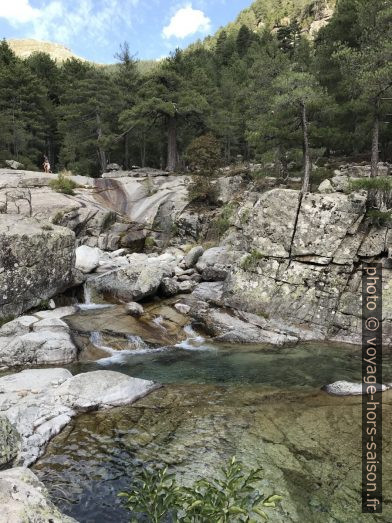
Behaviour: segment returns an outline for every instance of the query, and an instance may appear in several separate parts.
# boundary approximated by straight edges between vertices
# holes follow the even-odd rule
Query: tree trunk
[[[97,147],[98,156],[101,170],[102,173],[106,171],[107,163],[106,154],[104,150],[101,146],[100,141],[102,138],[103,134],[102,130],[100,117],[99,113],[96,113],[97,129],[98,146]]]
[[[176,170],[177,162],[177,136],[176,121],[175,117],[170,117],[168,124],[168,140],[167,163],[167,171],[172,172]]]
[[[308,126],[306,106],[303,101],[301,104],[301,115],[303,134],[303,143],[304,165],[304,174],[302,190],[302,194],[304,195],[309,192],[310,174],[311,167],[309,147]]]
[[[124,137],[124,156],[125,170],[128,170],[130,166],[129,165],[129,135],[127,132]]]
[[[373,127],[372,144],[371,170],[371,177],[376,177],[378,174],[379,150],[379,132],[380,124],[379,120],[378,103],[377,103],[375,108],[374,117]]]

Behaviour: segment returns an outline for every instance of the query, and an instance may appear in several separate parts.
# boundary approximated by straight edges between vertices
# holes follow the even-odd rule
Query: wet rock
[[[363,395],[363,390],[362,383],[354,383],[346,381],[338,381],[331,384],[324,386],[322,390],[323,390],[329,394],[339,396],[344,396]],[[382,392],[386,391],[389,387],[385,385],[376,384],[375,386],[378,392]]]
[[[108,408],[132,403],[141,398],[159,386],[155,382],[130,377],[124,374],[112,371],[96,371],[88,373],[79,374],[69,379],[59,386],[54,393],[54,397],[74,409],[81,410],[87,410],[103,408]]]
[[[125,310],[127,314],[133,317],[139,317],[143,315],[144,314],[144,310],[143,306],[136,302],[131,302],[125,305]]]
[[[290,343],[296,343],[299,339],[294,336],[280,332],[276,332],[262,328],[258,325],[243,320],[225,311],[213,308],[200,307],[200,302],[196,306],[192,307],[191,314],[194,319],[201,323],[205,331],[217,341],[232,343],[257,344],[268,343],[266,344],[282,345]]]
[[[184,266],[186,269],[193,268],[196,264],[201,256],[203,255],[204,251],[203,247],[199,246],[195,246],[188,252],[184,259]]]
[[[73,376],[68,370],[51,368],[47,369],[27,370],[0,378],[0,415],[5,416],[15,428],[21,437],[21,448],[19,458],[21,464],[28,465],[34,462],[42,453],[47,443],[52,437],[60,432],[79,411],[99,409],[132,403],[159,386],[151,381],[136,379],[113,371],[99,371]]]
[[[9,523],[18,523],[24,521],[30,521],[36,523],[77,523],[73,518],[63,515],[50,500],[48,492],[32,471],[23,467],[20,467],[0,472],[0,494],[1,516],[2,521]]]
[[[76,254],[75,267],[82,272],[86,274],[90,273],[96,269],[99,265],[100,259],[100,253],[99,249],[89,247],[85,245],[76,248]]]

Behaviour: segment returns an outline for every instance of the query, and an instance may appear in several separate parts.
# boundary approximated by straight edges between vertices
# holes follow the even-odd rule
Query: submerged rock
[[[77,523],[73,518],[63,515],[53,503],[49,499],[49,495],[44,485],[38,479],[32,471],[23,467],[20,467],[0,472],[0,493],[1,521],[9,523],[29,522],[40,523]]]
[[[66,369],[53,369],[45,369],[27,370],[0,378],[0,414],[6,417],[21,436],[21,449],[18,462],[27,466],[34,462],[43,452],[46,444],[52,437],[60,432],[79,411],[94,410],[128,404],[132,403],[158,387],[154,382],[133,378],[117,372],[109,371],[98,371],[74,376]]]
[[[344,381],[338,381],[325,386],[321,389],[329,394],[339,396],[363,395],[363,388],[362,383],[354,383],[342,380]],[[385,385],[376,384],[375,386],[378,392],[385,392],[389,387]]]

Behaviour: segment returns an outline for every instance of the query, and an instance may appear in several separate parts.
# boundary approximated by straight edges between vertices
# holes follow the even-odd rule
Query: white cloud
[[[29,0],[0,0],[0,18],[3,18],[13,25],[21,23],[27,23],[35,20],[40,17],[41,13],[40,9],[33,8],[30,4]]]
[[[211,20],[207,17],[203,11],[192,8],[191,4],[190,4],[178,10],[171,19],[169,24],[163,28],[162,35],[166,38],[176,37],[182,39],[198,32],[203,33],[207,33],[211,28]]]
[[[29,32],[26,36],[41,40],[47,40],[59,42],[65,44],[71,44],[77,39],[87,40],[101,44],[108,43],[108,38],[115,30],[115,25],[119,23],[130,27],[134,18],[134,9],[140,0],[80,0],[72,3],[66,0],[53,0],[41,1],[39,9],[31,6],[31,0],[0,0],[0,18],[4,18],[12,25],[28,24]]]

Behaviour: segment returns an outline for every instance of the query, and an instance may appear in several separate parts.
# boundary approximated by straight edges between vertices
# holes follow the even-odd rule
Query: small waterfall
[[[88,284],[88,282],[85,282],[83,287],[84,295],[84,304],[87,305],[91,305],[91,289]]]
[[[191,325],[187,325],[184,327],[184,331],[188,337],[185,340],[175,345],[175,347],[180,348],[184,350],[188,350],[209,351],[217,349],[206,344],[206,339],[196,333],[193,329]]]
[[[145,342],[141,337],[134,335],[128,335],[127,337],[129,349],[135,351],[145,351],[149,349],[148,345]]]
[[[93,346],[101,350],[103,350],[109,353],[110,354],[115,354],[117,351],[111,347],[107,346],[103,344],[103,340],[102,333],[98,331],[94,331],[90,333],[90,341]]]
[[[82,310],[86,310],[101,309],[113,307],[115,305],[107,304],[98,304],[92,303],[92,290],[88,283],[88,281],[86,281],[83,286],[83,294],[84,302],[83,304],[79,304],[80,309]]]

